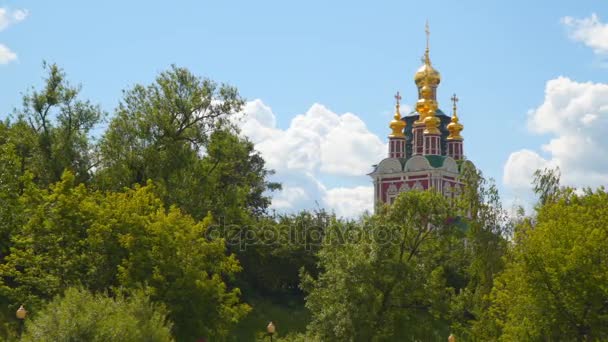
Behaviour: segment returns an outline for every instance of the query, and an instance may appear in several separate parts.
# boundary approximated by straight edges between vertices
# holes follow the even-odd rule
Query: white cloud
[[[545,159],[536,152],[523,150],[512,153],[505,164],[503,182],[512,189],[530,188],[531,175],[535,169],[546,167],[560,167],[564,184],[579,187],[589,186],[594,187],[608,184],[608,103],[608,84],[587,82],[577,82],[565,77],[560,77],[547,82],[544,101],[540,106],[529,113],[528,124],[531,132],[551,135],[550,140],[539,148],[548,155]]]
[[[328,174],[337,175],[357,176],[369,172],[370,165],[381,158],[385,152],[385,146],[377,136],[370,132],[363,121],[354,114],[350,113],[339,115],[331,111],[321,104],[313,104],[307,112],[295,116],[286,130],[277,129],[275,116],[271,109],[258,99],[247,103],[243,111],[247,114],[242,127],[243,133],[251,139],[265,156],[270,167],[277,169],[296,169],[309,172],[318,171]]]
[[[17,59],[17,55],[7,47],[5,45],[1,44],[0,45],[0,64],[6,64]]]
[[[373,208],[373,186],[358,186],[351,188],[336,188],[328,190],[324,199],[328,206],[333,209],[338,216],[351,217],[355,217],[366,211],[372,212]]]
[[[21,9],[14,11],[13,14],[13,19],[17,22],[24,20],[29,14],[29,11]]]
[[[593,13],[590,17],[581,19],[574,18],[569,16],[562,18],[562,23],[567,27],[570,38],[576,41],[582,42],[584,44],[593,49],[596,54],[608,54],[608,25],[601,22],[597,14]]]
[[[6,8],[0,7],[0,31],[2,31],[11,25],[19,22],[24,20],[28,16],[29,12],[27,10],[19,9],[11,11]],[[0,64],[7,64],[13,61],[17,60],[17,54],[12,51],[6,46],[0,43]]]
[[[272,208],[279,210],[294,209],[294,206],[298,203],[309,199],[307,192],[304,188],[296,186],[292,187],[288,186],[283,186],[282,191],[273,198],[272,203]]]
[[[332,174],[359,175],[366,173],[370,169],[370,164],[380,160],[384,156],[386,149],[384,145],[377,136],[370,132],[363,121],[355,115],[350,113],[346,113],[340,117],[338,124],[326,135],[321,144],[321,171]]]
[[[19,22],[24,20],[30,13],[26,10],[20,9],[11,11],[6,8],[0,7],[0,31],[2,31],[11,25]]]
[[[507,186],[516,190],[526,190],[530,188],[530,183],[533,178],[533,175],[536,170],[548,167],[549,162],[543,158],[537,153],[530,150],[524,149],[516,152],[511,153],[504,167],[503,180]]]
[[[246,103],[240,123],[244,135],[248,137],[262,154],[269,168],[277,170],[276,179],[282,183],[284,189],[273,197],[272,207],[278,210],[293,210],[314,208],[319,206],[333,210],[339,215],[354,216],[370,209],[373,203],[372,192],[362,195],[368,187],[356,186],[352,188],[337,187],[331,188],[319,180],[325,176],[350,177],[357,177],[360,184],[369,184],[370,180],[364,175],[371,171],[371,165],[384,157],[386,146],[377,136],[370,132],[363,121],[356,115],[351,113],[337,114],[320,104],[314,104],[303,114],[295,115],[286,130],[276,127],[276,117],[271,108],[258,99]],[[352,196],[341,202],[337,196],[340,192]]]

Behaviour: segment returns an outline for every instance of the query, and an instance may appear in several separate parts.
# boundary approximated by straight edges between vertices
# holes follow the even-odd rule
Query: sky
[[[402,106],[411,108],[417,99],[413,77],[425,48],[424,22],[429,21],[431,60],[443,77],[438,90],[439,106],[447,113],[451,113],[450,97],[455,92],[459,98],[459,117],[464,125],[465,153],[489,178],[494,178],[506,205],[531,204],[530,181],[534,169],[559,166],[565,183],[577,187],[608,184],[608,19],[608,1],[402,1],[111,1],[0,1],[0,118],[4,118],[21,105],[21,95],[33,86],[40,87],[44,76],[42,61],[56,63],[64,69],[73,84],[82,84],[82,95],[112,114],[125,88],[152,82],[158,73],[174,64],[188,68],[195,74],[235,86],[247,101],[241,119],[242,133],[251,139],[276,173],[275,179],[283,183],[283,191],[273,195],[273,209],[290,212],[302,209],[327,208],[350,218],[372,208],[371,166],[386,156],[386,143],[397,90],[402,94]]]

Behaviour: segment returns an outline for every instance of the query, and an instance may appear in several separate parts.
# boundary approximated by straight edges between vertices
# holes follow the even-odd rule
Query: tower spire
[[[400,107],[401,94],[398,91],[394,97],[396,101],[395,106],[395,113],[393,119],[390,123],[389,126],[392,132],[389,136],[389,158],[406,158],[406,142],[404,133],[404,129],[406,126],[406,122],[401,118]]]
[[[427,18],[425,26],[426,42],[426,46],[424,58],[424,63],[428,65],[430,65],[431,64],[430,59],[430,47],[429,49],[430,43],[430,31],[428,19]]]
[[[406,125],[406,123],[402,120],[400,110],[400,101],[402,98],[398,91],[394,97],[396,101],[395,108],[395,113],[392,121],[390,122],[389,126],[393,132],[388,137],[404,137],[403,131]]]
[[[464,140],[460,134],[463,129],[463,125],[459,123],[459,119],[457,113],[457,103],[459,100],[455,93],[451,98],[453,105],[453,112],[451,120],[451,123],[447,125],[447,129],[451,132],[447,138],[449,140]]]

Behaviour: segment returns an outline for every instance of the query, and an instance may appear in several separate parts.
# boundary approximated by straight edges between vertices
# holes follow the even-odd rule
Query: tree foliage
[[[107,341],[126,342],[135,341],[166,342],[173,341],[171,334],[171,324],[166,320],[167,310],[160,305],[154,304],[140,291],[136,291],[130,296],[119,295],[113,298],[102,294],[92,294],[86,290],[77,288],[68,288],[63,295],[57,296],[40,311],[32,320],[28,320],[25,332],[22,341],[80,341],[103,342]]]
[[[22,108],[16,112],[19,123],[27,123],[27,127],[22,124],[14,127],[24,136],[13,137],[20,141],[16,145],[21,156],[40,184],[47,185],[59,180],[64,170],[67,169],[74,173],[78,182],[84,182],[90,179],[95,162],[91,151],[93,147],[90,140],[90,132],[103,119],[104,114],[100,107],[78,97],[82,87],[70,85],[63,70],[55,64],[43,64],[48,73],[48,77],[44,81],[44,87],[39,90],[32,89],[24,96]]]
[[[278,188],[277,184],[269,182],[266,178],[273,173],[265,169],[264,161],[249,141],[238,136],[229,119],[231,115],[239,111],[243,103],[235,88],[195,76],[186,69],[174,66],[169,70],[161,73],[151,85],[137,85],[125,92],[100,146],[102,164],[97,178],[100,188],[118,190],[136,184],[144,184],[150,179],[154,180],[162,191],[163,199],[170,204],[175,204],[197,218],[201,218],[212,212],[216,218],[226,221],[242,222],[243,215],[263,213],[270,203],[264,191]]]
[[[440,251],[446,252],[450,245],[457,243],[457,228],[448,220],[452,215],[449,203],[443,196],[435,192],[422,192],[412,191],[400,195],[392,206],[376,217],[370,218],[363,227],[353,223],[335,223],[329,230],[323,247],[319,253],[319,267],[323,270],[316,279],[304,274],[303,286],[308,293],[306,306],[311,310],[313,316],[308,332],[312,337],[325,341],[385,341],[397,339],[404,341],[430,336],[434,324],[441,320],[446,312],[445,302],[451,291],[446,284],[446,272],[440,261]]]
[[[461,197],[457,199],[456,206],[462,215],[461,219],[466,228],[465,237],[466,247],[457,252],[458,257],[453,260],[458,262],[455,273],[459,290],[450,303],[450,317],[452,330],[461,338],[472,338],[478,329],[483,329],[488,323],[482,319],[490,304],[488,297],[492,289],[496,276],[500,274],[505,266],[503,258],[508,249],[508,240],[512,235],[512,220],[502,206],[497,188],[493,181],[485,179],[480,171],[470,164],[466,163],[462,167],[462,179],[465,184],[464,191]]]
[[[605,219],[608,214],[608,194],[601,188],[595,191],[587,190],[582,194],[566,189],[539,207],[535,220],[527,219],[517,227],[513,248],[509,255],[505,271],[497,280],[491,295],[492,305],[488,315],[494,322],[493,329],[485,332],[489,336],[494,336],[506,341],[515,340],[541,341],[546,340],[608,340],[608,286],[608,270],[606,245],[608,241],[608,226]]]
[[[25,224],[12,235],[13,244],[0,269],[0,292],[13,303],[27,303],[34,310],[42,308],[44,301],[62,293],[71,286],[81,285],[94,291],[106,291],[120,287],[128,289],[146,288],[153,300],[164,303],[169,310],[169,316],[175,323],[176,336],[193,338],[203,336],[223,337],[236,321],[248,311],[248,307],[239,301],[239,289],[229,289],[225,282],[241,269],[234,256],[227,256],[223,240],[206,241],[204,233],[211,219],[198,222],[175,207],[166,210],[161,200],[156,196],[152,185],[117,193],[90,192],[83,184],[76,185],[74,176],[67,171],[61,181],[53,185],[48,191],[30,187],[21,199],[27,206],[25,214],[28,218]]]

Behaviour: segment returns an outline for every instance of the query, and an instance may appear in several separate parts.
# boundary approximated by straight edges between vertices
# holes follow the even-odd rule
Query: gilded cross
[[[426,44],[427,50],[429,49],[430,31],[428,21],[428,19],[427,19],[425,27],[426,39]]]
[[[453,103],[453,112],[455,117],[456,117],[457,103],[459,100],[455,93],[454,93],[451,99]]]
[[[451,99],[453,103],[454,107],[456,107],[457,103],[459,100],[457,96],[455,95],[457,94],[453,94],[453,97],[452,95]]]
[[[400,104],[400,100],[403,98],[401,97],[399,92],[397,92],[395,96],[394,96],[396,100],[396,104],[398,105]]]

